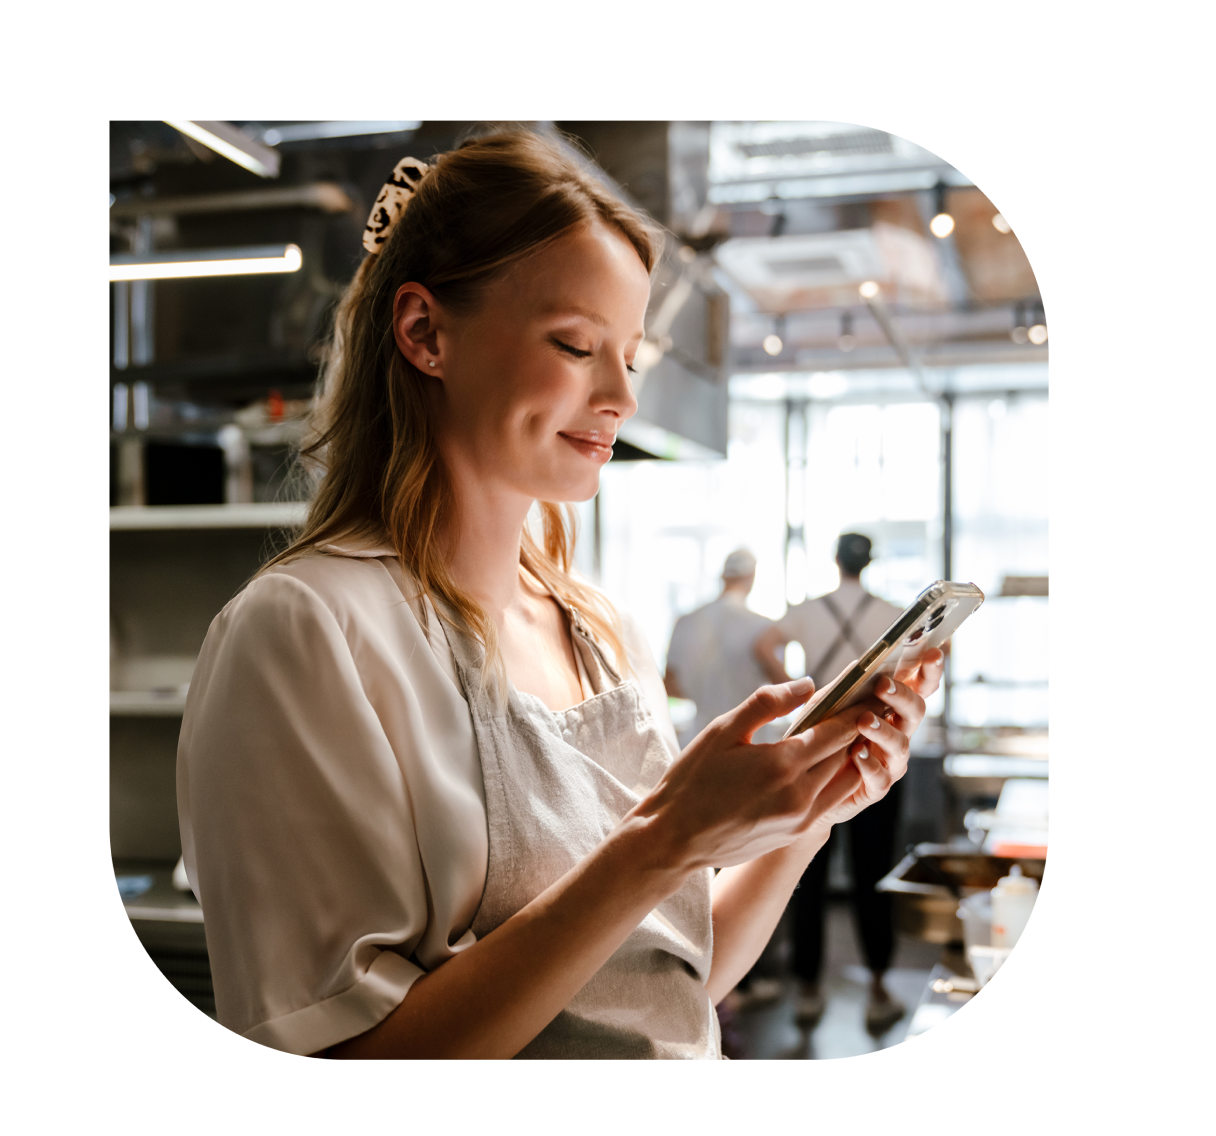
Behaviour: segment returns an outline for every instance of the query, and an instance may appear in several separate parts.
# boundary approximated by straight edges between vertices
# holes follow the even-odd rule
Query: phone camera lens
[[[932,613],[931,618],[932,621],[940,622],[941,618],[943,617],[947,607],[947,604],[942,604]]]
[[[928,630],[931,631],[937,628],[943,621],[945,615],[938,615],[928,624]]]
[[[907,643],[915,643],[925,634],[925,627],[918,627],[908,638]]]

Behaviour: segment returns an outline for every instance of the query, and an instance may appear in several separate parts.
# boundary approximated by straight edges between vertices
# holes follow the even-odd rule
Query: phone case
[[[893,676],[900,679],[914,670],[925,650],[940,647],[984,601],[984,593],[973,583],[938,581],[922,592],[860,660],[848,667],[833,681],[815,694],[783,736],[787,738],[861,701],[871,694],[879,676]]]

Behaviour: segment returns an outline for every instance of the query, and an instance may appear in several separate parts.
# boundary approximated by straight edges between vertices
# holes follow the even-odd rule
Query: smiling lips
[[[586,457],[601,463],[607,462],[612,457],[612,446],[615,439],[615,433],[600,431],[583,431],[581,432],[560,432],[560,436]]]

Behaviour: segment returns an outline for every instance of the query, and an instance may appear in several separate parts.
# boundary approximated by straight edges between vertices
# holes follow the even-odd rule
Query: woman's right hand
[[[740,864],[794,842],[817,819],[856,791],[859,777],[847,749],[859,735],[858,718],[869,710],[857,706],[791,738],[771,744],[751,744],[752,735],[764,724],[788,714],[806,702],[815,688],[810,678],[760,688],[738,708],[714,720],[687,747],[648,796],[631,811],[630,817],[644,818],[662,844],[664,861],[688,870]]]

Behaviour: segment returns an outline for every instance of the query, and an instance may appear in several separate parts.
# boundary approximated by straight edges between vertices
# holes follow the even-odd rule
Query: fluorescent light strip
[[[421,121],[331,121],[310,123],[290,123],[267,128],[260,135],[261,141],[270,146],[288,142],[412,131],[421,127]]]
[[[298,246],[290,244],[284,246],[265,246],[242,249],[202,250],[145,255],[122,254],[111,256],[109,280],[113,281],[222,276],[296,272],[302,265],[302,253]]]
[[[279,170],[279,154],[246,135],[237,128],[223,122],[179,120],[163,120],[174,128],[239,165],[263,177],[277,177]]]

